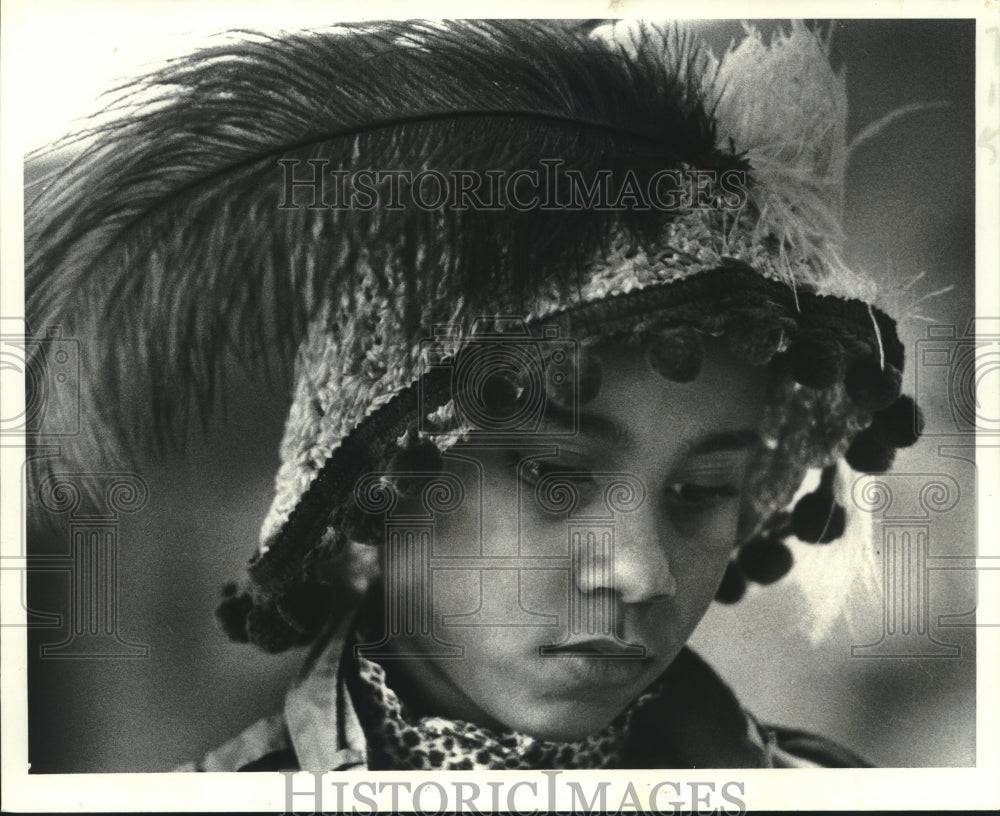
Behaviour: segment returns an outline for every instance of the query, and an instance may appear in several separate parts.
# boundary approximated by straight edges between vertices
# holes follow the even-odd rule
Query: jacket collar
[[[317,641],[299,677],[287,693],[285,700],[285,718],[290,738],[301,768],[338,770],[366,765],[366,739],[346,684],[345,672],[349,669],[350,655],[345,656],[345,647],[353,620],[352,614]]]
[[[730,689],[702,659],[685,647],[666,671],[663,693],[630,734],[625,767],[771,767],[773,762],[774,736],[760,725],[742,708]],[[365,767],[367,746],[364,732],[346,684],[346,673],[354,669],[352,656],[346,649],[354,619],[351,615],[318,640],[295,683],[285,697],[285,721],[300,767],[314,770]]]

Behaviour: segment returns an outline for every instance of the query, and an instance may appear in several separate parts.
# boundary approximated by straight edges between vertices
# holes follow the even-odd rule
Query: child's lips
[[[648,647],[640,643],[629,643],[621,640],[610,638],[591,638],[585,640],[581,640],[544,648],[542,653],[549,655],[586,656],[640,660],[653,657]]]
[[[654,655],[644,644],[631,644],[609,638],[592,638],[543,649],[539,656],[551,663],[551,671],[564,683],[576,691],[587,689],[600,690],[628,688],[649,682],[656,663]]]

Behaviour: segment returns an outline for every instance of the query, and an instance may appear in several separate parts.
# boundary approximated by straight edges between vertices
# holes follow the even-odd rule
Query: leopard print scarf
[[[437,717],[415,718],[407,711],[407,707],[387,684],[383,667],[360,656],[357,661],[355,701],[368,743],[368,764],[371,769],[393,770],[599,769],[616,767],[626,743],[632,718],[647,703],[657,697],[659,682],[637,698],[628,709],[598,733],[576,742],[546,741],[515,732],[496,733],[468,722]]]

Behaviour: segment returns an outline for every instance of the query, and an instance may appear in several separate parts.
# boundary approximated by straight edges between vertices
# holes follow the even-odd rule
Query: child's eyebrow
[[[583,411],[576,411],[550,404],[546,407],[545,420],[568,430],[576,430],[594,436],[611,443],[628,447],[634,445],[634,437],[628,429],[619,423],[602,415]]]
[[[627,447],[635,445],[634,435],[624,426],[605,416],[584,411],[575,411],[551,405],[546,410],[545,419],[567,429],[577,429],[582,432],[593,435],[613,444]],[[757,429],[749,427],[733,431],[727,430],[709,434],[688,445],[682,453],[683,457],[699,456],[723,452],[737,452],[760,445],[761,437]]]
[[[741,451],[759,445],[761,441],[760,433],[755,428],[746,428],[734,431],[727,431],[711,434],[692,444],[685,452],[685,456],[698,456],[722,452]]]

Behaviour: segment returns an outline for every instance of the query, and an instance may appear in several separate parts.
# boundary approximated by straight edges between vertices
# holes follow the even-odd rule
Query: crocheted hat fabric
[[[703,207],[670,213],[660,235],[646,247],[616,233],[608,249],[571,282],[546,280],[515,307],[512,294],[495,289],[492,311],[441,288],[441,279],[416,281],[425,343],[415,343],[407,330],[396,290],[376,294],[378,273],[367,267],[362,299],[345,293],[338,308],[315,321],[298,359],[296,390],[283,444],[276,498],[261,532],[261,554],[267,555],[275,541],[307,541],[323,531],[337,489],[317,489],[316,514],[300,507],[303,519],[287,532],[289,518],[342,441],[428,371],[433,326],[448,325],[454,355],[482,315],[524,314],[535,337],[541,339],[545,325],[558,327],[555,335],[585,343],[687,323],[713,335],[732,328],[734,350],[761,366],[789,347],[795,337],[837,326],[829,345],[842,345],[858,360],[883,352],[874,314],[847,305],[846,300],[871,301],[874,284],[847,268],[840,260],[839,204],[844,175],[846,102],[843,80],[831,70],[823,39],[796,22],[788,34],[777,34],[768,47],[754,31],[718,63],[708,52],[695,50],[672,29],[617,25],[592,34],[624,55],[653,52],[663,72],[685,68],[676,77],[697,89],[701,105],[711,110],[719,144],[729,141],[748,165],[748,198],[739,208]],[[788,503],[807,468],[827,465],[844,452],[848,438],[870,421],[870,415],[846,398],[839,383],[821,391],[789,386],[764,425],[773,448],[758,457],[752,480],[755,515],[763,520]],[[411,412],[436,410],[427,390],[408,410],[392,412],[397,422],[377,421],[386,440],[419,423]],[[268,582],[270,558],[255,564],[255,578]],[[891,324],[880,315],[887,337],[892,337]]]
[[[59,325],[102,342],[85,361],[79,401],[88,426],[67,445],[67,456],[99,468],[115,438],[168,436],[184,424],[190,405],[208,410],[226,359],[276,350],[295,357],[295,382],[274,499],[250,566],[248,592],[228,599],[240,613],[234,632],[272,649],[312,635],[318,623],[302,618],[304,569],[327,546],[356,536],[350,509],[358,477],[384,467],[400,449],[429,441],[443,447],[476,428],[460,409],[462,385],[453,376],[467,350],[504,328],[513,343],[567,341],[577,350],[567,371],[580,398],[588,346],[637,336],[660,348],[656,369],[677,380],[696,376],[700,336],[724,336],[733,352],[769,371],[776,384],[750,482],[750,530],[771,531],[809,468],[828,466],[847,452],[849,461],[887,468],[886,410],[897,402],[903,354],[891,320],[873,307],[874,286],[842,263],[840,215],[845,160],[846,98],[843,79],[830,68],[825,39],[798,22],[766,43],[754,30],[718,60],[675,26],[594,25],[562,21],[364,24],[280,37],[245,37],[175,62],[129,89],[114,123],[96,128],[80,157],[30,205],[26,234],[28,312],[40,325]],[[557,165],[564,178],[605,181],[621,206],[595,208],[554,191],[554,206],[384,206],[333,206],[317,193],[316,178],[359,171],[433,171],[447,175],[549,171]],[[152,430],[135,423],[136,394],[145,396]],[[634,190],[662,192],[670,205],[643,206]]]

